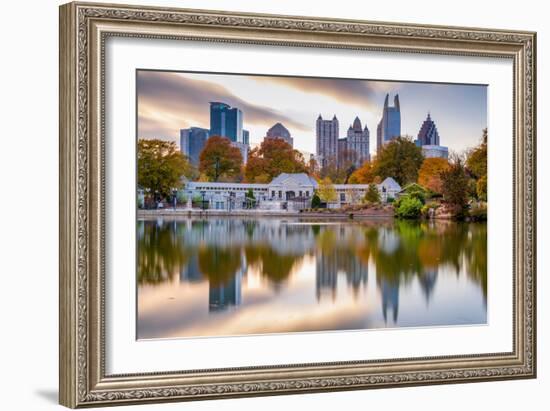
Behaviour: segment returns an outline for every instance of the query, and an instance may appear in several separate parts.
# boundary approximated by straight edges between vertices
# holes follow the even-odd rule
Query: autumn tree
[[[387,143],[381,148],[376,161],[376,166],[374,170],[374,174],[380,176],[383,180],[387,177],[392,177],[402,186],[408,183],[416,182],[418,178],[418,172],[424,160],[420,146],[416,146],[410,137],[399,137]]]
[[[480,144],[469,152],[467,157],[466,164],[467,169],[474,179],[475,189],[475,194],[479,200],[487,201],[487,135],[488,137],[487,129],[484,128]]]
[[[355,150],[345,149],[338,152],[338,168],[340,172],[340,180],[344,180],[341,182],[348,185],[350,177],[357,168],[356,165],[358,158],[357,154]]]
[[[245,170],[245,177],[248,182],[257,183],[265,183],[270,181],[275,177],[282,173],[302,173],[308,171],[302,154],[298,150],[294,150],[288,143],[281,139],[264,139],[260,146],[253,149],[249,155]]]
[[[170,142],[157,139],[139,139],[137,146],[137,182],[139,186],[149,191],[155,198],[155,200],[169,196],[174,188],[180,188],[182,185],[182,177],[191,175],[192,171],[192,167],[187,159],[180,151],[174,142]]]
[[[309,160],[307,164],[307,173],[311,176],[315,178],[319,175],[318,174],[319,168],[318,163],[315,159],[313,155],[311,155]]]
[[[436,193],[441,193],[442,188],[441,173],[449,168],[449,163],[447,159],[443,158],[426,158],[422,164],[418,173],[418,183],[423,186]]]
[[[217,182],[220,178],[231,179],[236,179],[241,173],[243,159],[240,150],[232,145],[228,138],[217,136],[212,136],[207,141],[199,157],[199,172],[210,181]]]
[[[374,181],[375,175],[374,176],[375,167],[374,163],[370,161],[366,161],[356,170],[352,174],[349,179],[349,184],[368,184]]]
[[[468,170],[474,177],[477,180],[488,174],[487,173],[487,129],[484,129],[483,131],[481,143],[476,147],[469,152],[467,158],[466,162],[466,166]]]
[[[456,156],[451,160],[449,168],[441,172],[442,188],[442,193],[445,201],[457,208],[457,213],[462,212],[468,201],[468,179],[463,159],[458,156]]]
[[[328,203],[333,202],[337,200],[337,194],[331,179],[328,176],[319,181],[319,186],[317,192],[318,196],[323,202]]]

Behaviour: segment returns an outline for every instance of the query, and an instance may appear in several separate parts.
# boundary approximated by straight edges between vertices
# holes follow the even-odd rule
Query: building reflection
[[[243,274],[240,269],[230,280],[222,284],[215,285],[210,282],[209,291],[209,311],[213,312],[226,310],[230,307],[240,305],[242,300],[242,278]]]
[[[382,302],[382,312],[385,325],[388,321],[388,311],[392,311],[392,316],[393,324],[396,324],[398,319],[399,303],[399,284],[383,279],[379,283],[379,287],[381,292]]]
[[[372,269],[372,279],[376,284],[377,319],[389,326],[398,325],[399,317],[408,318],[409,294],[414,291],[417,301],[424,301],[431,309],[442,301],[434,302],[434,295],[441,284],[446,283],[449,270],[464,275],[480,289],[484,300],[487,294],[486,224],[431,223],[400,221],[376,221],[336,223],[307,222],[273,219],[208,218],[200,219],[139,221],[137,225],[138,247],[138,264],[137,277],[140,286],[156,287],[163,283],[196,284],[208,281],[208,297],[204,296],[200,303],[207,313],[222,312],[246,304],[248,282],[245,277],[253,273],[259,279],[255,286],[262,289],[262,298],[278,300],[295,298],[302,286],[313,304],[336,304],[351,301],[358,307],[362,305],[369,279],[369,265]],[[192,292],[202,287],[181,287]]]
[[[421,288],[427,304],[428,304],[434,291],[438,275],[438,268],[436,267],[434,268],[426,268],[421,275],[418,276],[420,286]]]
[[[192,254],[189,258],[187,263],[181,268],[180,275],[180,282],[182,283],[186,282],[193,283],[197,283],[203,281],[204,278],[200,270],[199,265],[198,254]]]
[[[368,281],[368,265],[360,259],[358,255],[352,250],[335,246],[329,249],[323,248],[316,253],[316,297],[318,301],[327,296],[334,300],[337,298],[338,279],[339,275],[345,277],[347,286],[351,288],[354,296],[357,297],[361,288],[366,288]],[[343,241],[347,234],[341,230],[337,242]]]

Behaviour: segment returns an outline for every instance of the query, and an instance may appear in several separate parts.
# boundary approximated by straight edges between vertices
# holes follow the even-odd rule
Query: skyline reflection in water
[[[258,219],[229,217],[225,218],[141,220],[137,222],[138,254],[138,311],[137,334],[138,339],[212,336],[423,326],[486,324],[487,272],[487,227],[485,223],[419,222],[385,220],[320,222],[311,220],[266,218]]]

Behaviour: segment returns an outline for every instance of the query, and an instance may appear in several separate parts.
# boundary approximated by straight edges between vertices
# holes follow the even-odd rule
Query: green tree
[[[316,209],[320,207],[321,205],[321,200],[317,192],[315,192],[312,198],[311,203],[311,207],[314,209]]]
[[[199,157],[199,171],[210,181],[217,181],[221,178],[236,180],[241,175],[241,171],[243,160],[240,150],[232,145],[228,138],[217,136],[212,136],[207,141]]]
[[[469,184],[463,160],[458,155],[452,160],[449,168],[441,173],[442,187],[442,193],[445,201],[453,206],[457,208],[456,212],[461,213],[466,205],[468,200],[468,196]]]
[[[337,197],[337,194],[333,184],[329,177],[324,177],[319,183],[318,193],[319,197],[322,201],[327,203],[336,201]]]
[[[305,163],[303,156],[298,150],[294,150],[288,143],[281,139],[264,139],[260,146],[253,149],[249,155],[245,170],[245,177],[247,182],[266,183],[282,173],[300,173],[307,172],[308,168]]]
[[[416,182],[418,178],[418,172],[424,160],[422,153],[421,148],[415,145],[411,138],[407,137],[398,137],[384,145],[381,149],[377,157],[372,175],[380,176],[382,180],[388,177],[392,177],[402,186],[408,183]]]
[[[253,191],[251,187],[250,189],[248,189],[245,195],[245,197],[247,201],[247,206],[252,207],[254,207],[256,203],[256,199]]]
[[[172,189],[182,187],[182,177],[191,175],[192,171],[192,167],[187,159],[178,149],[175,143],[156,139],[139,139],[137,149],[137,182],[139,186],[145,189],[158,198],[163,198],[171,195]]]
[[[365,199],[364,197],[365,202],[374,204],[379,203],[380,203],[381,200],[379,191],[377,187],[374,183],[370,183],[368,187],[367,191],[365,194]]]

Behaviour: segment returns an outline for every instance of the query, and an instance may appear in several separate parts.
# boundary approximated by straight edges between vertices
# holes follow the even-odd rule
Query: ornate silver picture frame
[[[60,6],[60,310],[60,403],[70,408],[124,404],[284,394],[527,378],[536,377],[536,34],[531,32],[325,19],[212,11],[81,3]],[[272,46],[323,48],[434,55],[469,56],[505,59],[513,63],[513,114],[513,181],[509,182],[513,195],[513,270],[512,351],[481,354],[363,360],[277,365],[247,366],[129,374],[108,374],[105,367],[106,349],[106,248],[105,211],[110,205],[105,201],[106,157],[105,133],[106,59],[105,45],[108,38],[130,38],[233,43]]]

